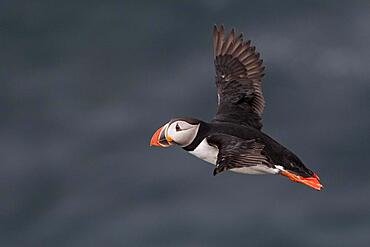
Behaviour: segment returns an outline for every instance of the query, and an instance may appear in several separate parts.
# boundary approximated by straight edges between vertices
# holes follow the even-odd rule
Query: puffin
[[[287,177],[292,181],[303,184],[319,191],[323,188],[317,175],[311,170],[291,151],[262,131],[262,115],[264,108],[264,98],[262,92],[262,80],[264,70],[263,61],[250,40],[244,39],[242,33],[238,34],[234,28],[227,34],[223,25],[219,26],[215,25],[213,29],[213,56],[215,68],[215,82],[217,90],[218,102],[217,112],[215,116],[210,122],[188,117],[174,118],[155,131],[150,141],[150,146],[165,147],[176,145],[193,155],[214,165],[213,175],[228,171],[244,174],[272,174]]]

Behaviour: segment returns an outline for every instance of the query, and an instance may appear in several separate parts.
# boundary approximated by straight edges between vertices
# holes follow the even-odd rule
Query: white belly
[[[204,139],[197,147],[197,148],[192,151],[189,151],[189,153],[197,157],[214,165],[216,165],[217,162],[218,148],[213,146],[209,145],[206,139]],[[277,174],[279,171],[279,169],[270,168],[266,166],[260,165],[258,165],[254,166],[230,169],[230,172],[231,171],[244,174]]]
[[[280,171],[278,169],[270,168],[266,166],[262,165],[258,165],[254,166],[237,168],[230,169],[231,171],[244,174],[258,175],[269,174],[276,174]]]
[[[218,148],[213,146],[209,145],[206,139],[204,139],[193,151],[189,151],[189,153],[197,157],[210,163],[214,165],[216,165],[218,152]]]

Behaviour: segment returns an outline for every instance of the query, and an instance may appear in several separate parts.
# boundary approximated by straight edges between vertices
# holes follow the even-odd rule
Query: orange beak
[[[165,133],[167,129],[168,125],[165,125],[157,130],[153,135],[150,142],[150,146],[167,147],[171,145],[171,138],[166,137],[166,133]]]

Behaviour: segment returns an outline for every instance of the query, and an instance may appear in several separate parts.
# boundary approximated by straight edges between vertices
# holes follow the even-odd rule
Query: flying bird
[[[302,162],[295,154],[266,134],[261,131],[262,125],[262,115],[264,107],[264,101],[261,84],[264,69],[263,62],[250,40],[244,40],[242,33],[238,35],[234,29],[226,36],[222,24],[220,27],[214,26],[213,33],[213,45],[214,61],[216,74],[215,79],[218,98],[218,107],[216,115],[211,122],[207,122],[192,118],[185,117],[173,119],[157,130],[152,137],[150,142],[150,146],[168,147],[174,144],[180,146],[186,151],[205,161],[215,165],[213,175],[229,170],[234,172],[246,174],[274,174],[284,176],[295,182],[301,183],[317,190],[321,190],[322,186],[319,181],[319,177]]]

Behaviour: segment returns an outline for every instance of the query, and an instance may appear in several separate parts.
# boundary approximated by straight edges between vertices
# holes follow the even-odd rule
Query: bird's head
[[[150,143],[151,146],[167,147],[173,144],[176,144],[183,147],[190,145],[193,141],[197,135],[201,122],[201,121],[196,119],[190,118],[177,118],[171,120],[155,132],[152,137]]]

